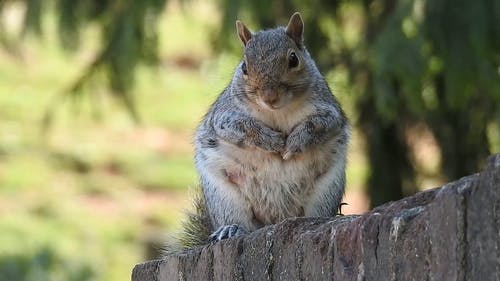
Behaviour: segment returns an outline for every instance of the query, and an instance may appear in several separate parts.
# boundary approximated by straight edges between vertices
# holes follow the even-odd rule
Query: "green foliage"
[[[478,95],[498,103],[500,96],[500,82],[497,71],[499,62],[498,53],[500,46],[497,41],[496,26],[500,25],[500,15],[495,15],[494,5],[497,1],[452,1],[440,0],[436,1],[406,0],[399,3],[375,42],[374,57],[375,63],[374,68],[377,105],[381,114],[391,115],[393,120],[397,115],[397,109],[407,108],[421,117],[428,109],[423,101],[422,90],[424,81],[431,81],[443,75],[444,83],[443,102],[444,106],[457,109],[465,109],[473,96]],[[437,69],[432,67],[433,61],[439,61],[441,66]],[[400,99],[394,94],[400,92]],[[396,102],[403,98],[403,103]]]
[[[372,50],[373,56],[373,61],[375,105],[378,112],[385,120],[392,121],[400,117],[400,112],[407,108],[413,113],[421,113],[426,109],[422,108],[424,104],[420,94],[422,90],[422,83],[426,67],[426,59],[423,51],[425,42],[423,37],[419,31],[418,23],[421,22],[421,11],[418,11],[419,6],[414,4],[418,2],[408,1],[400,1],[392,15],[387,21],[384,28],[376,39]]]
[[[386,117],[390,122],[411,124],[415,120],[425,123],[433,132],[441,148],[444,161],[442,170],[450,180],[478,170],[482,160],[489,154],[486,127],[490,123],[495,121],[500,110],[500,82],[498,71],[499,61],[498,27],[500,23],[500,13],[496,1],[449,1],[445,0],[431,1],[413,0],[415,1],[399,1],[392,14],[387,20],[376,41],[374,56],[379,63],[374,66],[375,98],[379,115]]]

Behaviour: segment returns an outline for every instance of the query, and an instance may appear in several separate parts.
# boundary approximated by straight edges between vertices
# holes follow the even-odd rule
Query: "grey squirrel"
[[[303,40],[303,22],[299,12],[291,16],[287,26],[253,33],[240,21],[236,21],[237,32],[244,46],[244,57],[236,69],[230,83],[215,101],[197,129],[195,137],[195,164],[201,180],[201,192],[195,203],[196,212],[189,216],[180,239],[182,248],[189,248],[251,232],[263,226],[276,223],[290,217],[335,216],[344,192],[345,180],[346,152],[350,134],[349,125],[344,113],[305,47]]]

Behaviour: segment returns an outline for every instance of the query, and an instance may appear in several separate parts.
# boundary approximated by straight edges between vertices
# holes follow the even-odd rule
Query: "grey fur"
[[[230,83],[213,104],[198,128],[195,137],[195,161],[200,178],[208,215],[213,239],[218,240],[252,231],[265,225],[276,223],[288,217],[301,216],[335,216],[344,192],[346,152],[350,133],[347,119],[302,42],[303,22],[299,15],[293,15],[287,28],[281,27],[252,34],[240,21],[236,26],[244,46],[244,58],[238,66]],[[292,55],[298,57],[298,65],[290,68]],[[242,65],[246,65],[246,76]]]

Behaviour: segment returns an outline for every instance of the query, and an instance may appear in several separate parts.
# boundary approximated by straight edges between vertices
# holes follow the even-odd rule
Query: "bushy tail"
[[[171,241],[162,247],[162,253],[164,256],[178,253],[208,244],[208,237],[214,231],[209,217],[204,195],[199,189],[195,194],[193,201],[194,210],[186,213],[187,218],[183,221],[181,231],[176,236],[171,238]]]

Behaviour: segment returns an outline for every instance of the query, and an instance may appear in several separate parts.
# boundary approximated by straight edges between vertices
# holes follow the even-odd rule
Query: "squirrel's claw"
[[[302,149],[298,147],[289,147],[281,154],[283,159],[284,160],[286,161],[292,158],[296,155],[302,152]]]
[[[232,224],[234,225],[228,225],[222,226],[209,236],[209,240],[212,241],[217,241],[242,235],[247,233],[247,231],[242,227],[236,224]]]
[[[289,151],[284,151],[286,152],[282,153],[282,156],[283,160],[287,161],[288,160],[292,158],[294,154],[293,152]]]

